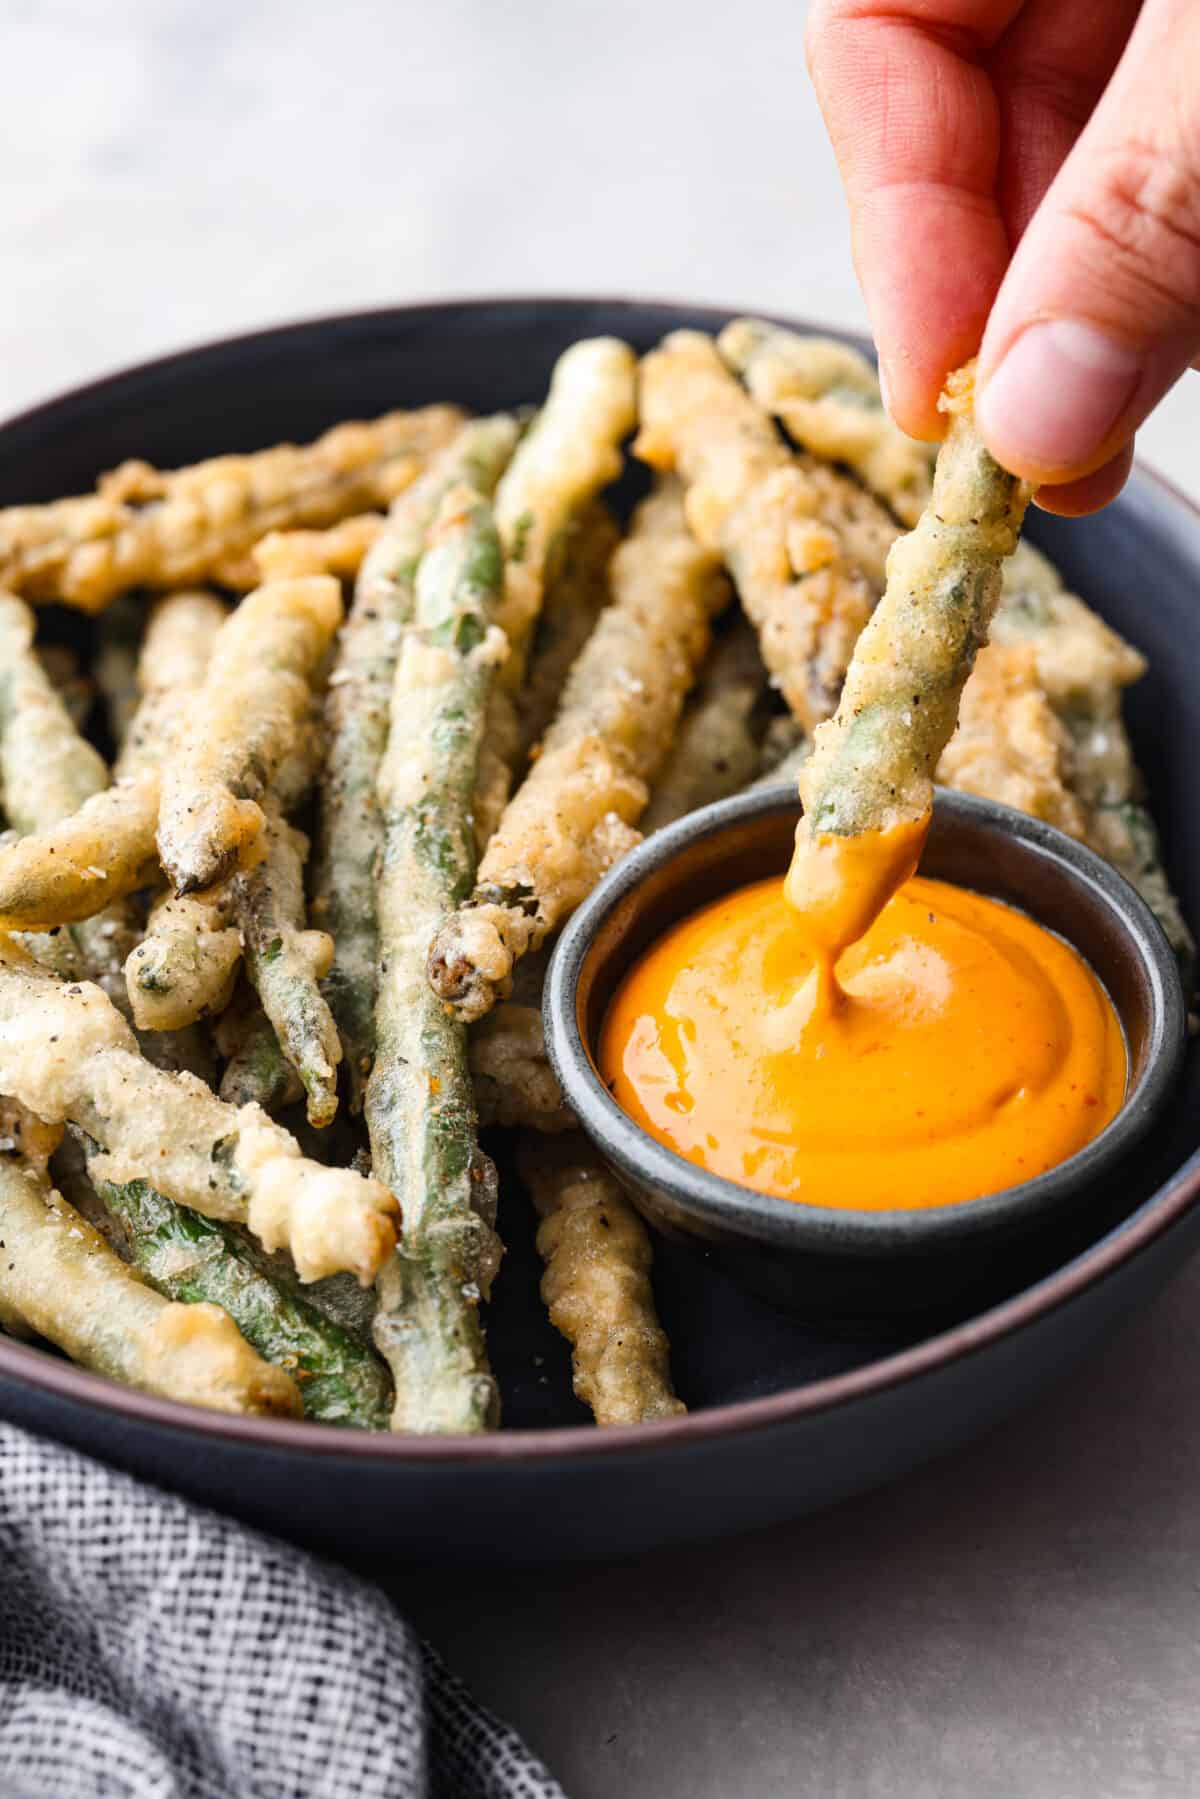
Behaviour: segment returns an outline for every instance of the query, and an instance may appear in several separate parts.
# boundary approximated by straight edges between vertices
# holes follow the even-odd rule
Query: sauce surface
[[[674,927],[629,971],[609,1008],[598,1045],[600,1069],[619,1104],[649,1133],[691,1161],[744,1186],[813,1205],[869,1210],[946,1205],[997,1191],[1056,1166],[1096,1136],[1121,1107],[1127,1079],[1126,1046],[1112,1005],[1095,975],[1072,948],[1022,913],[976,893],[919,877],[906,881],[856,942],[851,931],[819,931],[788,902],[780,878],[755,883],[720,899]]]

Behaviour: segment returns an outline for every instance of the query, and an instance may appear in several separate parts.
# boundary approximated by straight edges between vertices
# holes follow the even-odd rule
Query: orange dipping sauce
[[[656,1139],[710,1171],[749,1188],[818,1206],[868,1210],[943,1206],[997,1191],[1054,1168],[1094,1138],[1119,1110],[1126,1090],[1127,1056],[1119,1021],[1101,983],[1074,949],[1019,911],[970,891],[916,876],[906,882],[837,962],[837,980],[818,980],[806,922],[788,903],[781,878],[758,882],[724,897],[674,927],[629,971],[609,1008],[598,1045],[600,1069],[620,1106]]]

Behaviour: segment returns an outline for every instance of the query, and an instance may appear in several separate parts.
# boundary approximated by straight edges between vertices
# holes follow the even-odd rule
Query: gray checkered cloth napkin
[[[561,1788],[509,1728],[482,1709],[371,1585],[284,1545],[8,1426],[0,1426],[0,1792],[4,1799],[451,1799],[563,1799]]]

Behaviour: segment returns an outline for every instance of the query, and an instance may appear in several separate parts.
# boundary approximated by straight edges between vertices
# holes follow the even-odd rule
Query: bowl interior
[[[723,309],[615,298],[541,296],[408,307],[307,322],[185,351],[69,393],[0,426],[0,505],[78,493],[125,456],[144,456],[168,468],[210,454],[308,438],[340,419],[444,398],[485,409],[537,400],[557,355],[580,335],[615,331],[643,350],[677,327],[716,331],[732,313]],[[1031,510],[1028,534],[1057,561],[1067,580],[1148,657],[1148,672],[1127,697],[1127,717],[1165,845],[1167,871],[1190,919],[1200,920],[1200,632],[1200,516],[1143,469],[1113,506],[1091,520],[1065,520]],[[845,1344],[752,1300],[710,1263],[667,1243],[656,1251],[655,1285],[678,1380],[699,1426],[707,1407],[735,1408],[869,1363],[877,1351],[871,1343]],[[539,1300],[533,1216],[506,1166],[504,1231],[508,1252],[488,1323],[509,1426],[527,1457],[590,1447],[596,1433],[560,1428],[586,1425],[588,1415],[571,1392],[569,1359]],[[221,1482],[206,1479],[208,1448],[221,1422],[152,1401],[145,1408],[159,1420],[144,1435],[167,1444],[156,1464],[135,1431],[122,1389],[103,1387],[110,1406],[97,1404],[98,1382],[68,1370],[79,1398],[64,1402],[63,1433],[165,1480],[179,1462],[170,1434],[191,1439],[205,1426],[191,1486],[205,1498],[232,1506],[256,1485],[235,1459]],[[1190,1159],[1200,1144],[1200,1056],[1192,1052],[1177,1095],[1140,1154],[1128,1187],[1042,1241],[1033,1277],[1050,1273],[1129,1221]],[[309,1456],[320,1443],[328,1468],[347,1448],[344,1435],[317,1427],[265,1424],[255,1437]],[[361,1489],[300,1480],[296,1485],[329,1493],[329,1540],[362,1532]],[[9,1377],[25,1389],[48,1358],[18,1345],[3,1345]],[[496,1513],[461,1483],[482,1540],[494,1550]],[[416,1543],[428,1541],[432,1521],[420,1498],[405,1513]],[[377,1448],[398,1464],[417,1459],[423,1446],[393,1439]],[[380,1540],[395,1540],[399,1488],[389,1487]],[[456,1449],[464,1464],[485,1460],[495,1446],[486,1440]],[[87,631],[78,614],[62,614],[62,630],[76,639]],[[1012,1281],[1000,1275],[993,1298],[1014,1292]],[[740,1473],[728,1490],[748,1491]],[[282,1523],[291,1498],[273,1515]]]

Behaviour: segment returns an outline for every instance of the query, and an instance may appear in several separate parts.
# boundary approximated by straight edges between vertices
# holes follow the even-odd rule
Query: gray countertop
[[[1037,1405],[974,1444],[883,1489],[816,1516],[736,1542],[603,1566],[457,1577],[429,1572],[394,1577],[386,1585],[483,1699],[516,1723],[553,1766],[572,1799],[1131,1799],[1171,1799],[1200,1791],[1200,1350],[1200,1265],[1192,1263],[1154,1307]]]
[[[327,310],[462,293],[588,290],[676,295],[862,324],[837,180],[803,70],[802,4],[764,0],[719,10],[683,0],[549,8],[532,0],[443,0],[423,7],[372,0],[330,8],[309,0],[167,0],[8,0],[0,18],[0,171],[6,250],[0,293],[0,414],[130,360],[237,329]],[[747,1541],[630,1564],[519,1575],[406,1574],[387,1584],[457,1668],[549,1757],[573,1799],[960,1799],[1154,1799],[1200,1791],[1200,1266],[1194,1267],[1106,1352],[1037,1407],[970,1448],[880,1493]],[[1143,449],[1183,486],[1198,493],[1195,390],[1189,380],[1145,431]]]

